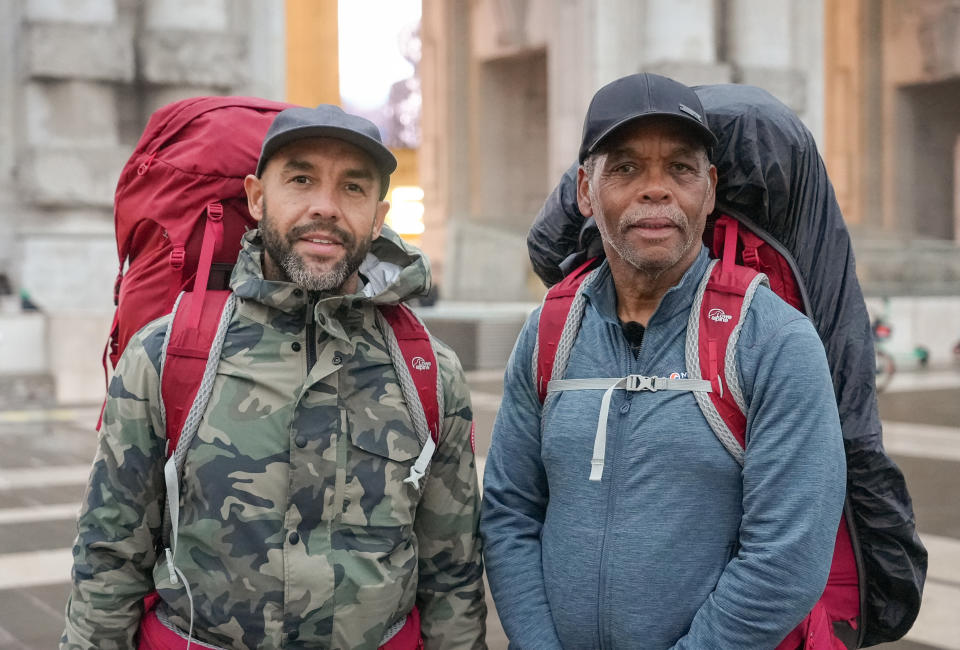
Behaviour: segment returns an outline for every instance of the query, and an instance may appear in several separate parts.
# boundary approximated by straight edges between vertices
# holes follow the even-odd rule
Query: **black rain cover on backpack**
[[[852,506],[855,542],[860,547],[867,588],[861,595],[864,647],[901,638],[917,617],[927,566],[927,554],[917,535],[912,505],[901,471],[883,450],[875,387],[874,344],[866,307],[856,274],[850,238],[813,136],[790,109],[761,88],[736,85],[709,85],[695,88],[719,144],[711,157],[719,172],[715,215],[722,212],[736,218],[774,246],[788,260],[798,280],[806,309],[825,347],[837,400],[847,459],[848,500]],[[576,164],[566,172],[532,225],[527,241],[534,270],[549,287],[586,259],[603,253],[594,219],[584,220],[576,205]],[[709,241],[712,224],[708,223],[705,241]]]

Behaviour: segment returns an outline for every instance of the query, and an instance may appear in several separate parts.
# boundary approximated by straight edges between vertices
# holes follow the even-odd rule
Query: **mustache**
[[[651,208],[637,208],[625,214],[621,219],[619,225],[619,231],[624,232],[630,228],[638,225],[647,220],[661,219],[669,221],[679,228],[684,230],[688,225],[688,219],[685,213],[678,208],[666,207],[653,207]]]
[[[288,241],[292,243],[305,236],[332,235],[345,245],[351,246],[355,243],[355,239],[351,233],[334,225],[325,226],[321,226],[317,224],[306,224],[292,228],[287,234]]]

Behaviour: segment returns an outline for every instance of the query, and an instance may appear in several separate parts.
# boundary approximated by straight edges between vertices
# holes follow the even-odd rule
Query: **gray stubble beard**
[[[259,226],[265,250],[289,281],[304,290],[314,292],[339,291],[343,285],[359,268],[369,251],[372,243],[372,230],[369,237],[359,242],[347,232],[335,226],[322,228],[311,228],[303,226],[294,229],[285,237],[275,230],[269,217],[264,199],[262,203],[262,217]],[[309,269],[301,256],[293,250],[291,238],[295,241],[303,234],[308,234],[313,232],[324,232],[335,233],[345,246],[346,254],[328,272],[314,272]],[[356,243],[351,248],[350,243]]]

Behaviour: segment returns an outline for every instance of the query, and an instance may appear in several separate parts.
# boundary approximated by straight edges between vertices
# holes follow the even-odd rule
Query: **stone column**
[[[307,106],[325,103],[340,105],[338,6],[337,0],[286,0],[286,40],[287,70],[289,74],[287,80],[286,99],[292,103]]]
[[[597,77],[593,66],[595,41],[595,0],[564,0],[554,3],[554,10],[548,15],[549,27],[547,31],[547,71],[548,171],[544,196],[548,193],[568,167],[576,160],[584,114],[591,96],[597,85]]]
[[[867,77],[864,55],[870,45],[864,37],[865,30],[862,26],[867,22],[868,17],[860,2],[849,2],[845,0],[829,0],[826,10],[829,16],[825,23],[825,54],[826,60],[824,86],[826,90],[824,137],[821,150],[836,193],[837,200],[848,225],[859,226],[865,223],[863,179],[870,178],[864,174],[870,163],[870,157],[866,155],[866,134],[871,125],[865,120],[864,103],[870,95],[870,89],[864,82]],[[868,216],[879,217],[879,210]]]
[[[731,82],[731,69],[727,62],[718,59],[718,24],[723,16],[717,11],[718,3],[714,0],[647,0],[641,18],[646,45],[644,49],[643,70],[663,74],[689,85]]]
[[[599,87],[619,77],[641,71],[658,72],[688,84],[730,82],[730,67],[716,60],[716,14],[714,0],[566,0],[555,3],[549,15],[548,45],[549,143],[550,188],[576,157],[583,120],[590,98]]]
[[[12,284],[18,284],[19,278],[16,269],[14,236],[16,219],[16,186],[14,176],[16,153],[19,147],[18,134],[23,130],[18,126],[22,114],[18,109],[20,101],[18,55],[21,17],[19,11],[19,3],[5,2],[0,4],[0,274],[5,274]]]
[[[456,278],[449,270],[448,257],[457,254],[451,234],[457,223],[468,217],[470,176],[469,146],[470,114],[469,89],[470,85],[469,10],[467,3],[438,0],[423,0],[421,29],[423,54],[420,67],[422,90],[421,145],[419,152],[419,163],[424,194],[424,223],[423,248],[430,259],[435,283],[441,286],[446,298],[455,290]]]
[[[730,62],[735,66],[735,78],[737,82],[759,86],[767,90],[798,113],[818,141],[822,143],[823,123],[823,0],[729,0],[729,14],[726,39]]]
[[[22,3],[23,13],[13,23],[20,32],[13,59],[17,65],[14,151],[16,170],[14,203],[2,209],[14,220],[19,282],[43,312],[48,334],[45,350],[33,349],[28,354],[49,359],[49,370],[57,379],[56,398],[62,401],[86,400],[101,392],[98,349],[108,335],[112,286],[116,269],[111,207],[116,177],[130,150],[121,142],[117,125],[121,123],[119,89],[133,80],[135,67],[131,23],[114,0],[89,0],[80,4],[59,0]]]
[[[635,0],[567,0],[554,3],[554,10],[547,15],[551,25],[547,32],[548,64],[548,154],[549,164],[548,185],[544,190],[545,195],[551,190],[563,173],[577,158],[584,116],[591,97],[600,86],[618,77],[638,71],[644,59],[644,41],[642,24],[643,2]]]
[[[250,11],[247,17],[245,28],[248,44],[250,79],[247,92],[254,96],[279,101],[287,100],[286,91],[288,74],[286,52],[280,45],[285,39],[285,11],[280,2],[254,2],[249,5]]]
[[[32,0],[0,3],[0,29],[5,57],[0,65],[0,191],[0,270],[13,265],[12,279],[27,289],[45,314],[49,332],[46,355],[57,381],[57,400],[70,402],[99,400],[103,396],[99,351],[105,342],[112,313],[112,289],[118,268],[111,204],[118,176],[153,109],[183,97],[207,94],[259,94],[282,98],[284,76],[275,72],[282,59],[282,6],[247,0],[167,0],[163,2],[120,0]],[[36,350],[34,358],[43,358],[44,351]]]

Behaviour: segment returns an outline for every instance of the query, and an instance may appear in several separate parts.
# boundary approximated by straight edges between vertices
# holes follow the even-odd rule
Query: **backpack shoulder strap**
[[[535,378],[540,404],[545,401],[549,381],[553,378],[553,371],[561,338],[575,299],[579,294],[585,280],[600,262],[600,258],[592,258],[566,276],[562,281],[552,287],[547,293],[542,306],[539,318],[535,356]]]
[[[401,303],[393,305],[381,305],[379,310],[387,324],[392,335],[387,336],[390,357],[393,362],[400,384],[401,391],[409,406],[411,418],[423,442],[423,447],[408,476],[404,481],[418,487],[439,444],[442,421],[443,395],[438,366],[429,333],[423,324],[410,308]]]
[[[175,564],[179,522],[179,479],[185,455],[207,406],[219,363],[224,340],[234,309],[236,300],[231,291],[182,292],[174,305],[171,320],[161,353],[161,394],[160,407],[167,438],[164,477],[167,501],[162,534],[170,580],[175,584],[184,578]]]
[[[404,372],[399,373],[403,384],[404,375],[408,375],[414,386],[426,421],[426,426],[435,444],[439,444],[439,438],[442,427],[442,419],[440,411],[439,372],[429,333],[426,328],[409,307],[401,303],[393,305],[383,305],[378,308],[392,330],[405,365]]]
[[[231,291],[206,291],[201,293],[183,292],[174,306],[173,315],[161,355],[161,407],[166,429],[168,458],[176,451],[189,415],[202,416],[209,394],[204,395],[200,389],[203,384],[209,383],[212,388],[212,379],[216,372],[226,328],[232,315],[234,302]]]
[[[689,377],[709,380],[712,390],[708,393],[695,393],[699,406],[720,441],[739,464],[743,465],[746,427],[746,406],[738,380],[736,361],[736,348],[743,322],[757,288],[767,282],[765,275],[754,270],[735,264],[738,230],[738,223],[730,217],[722,217],[715,226],[715,236],[724,240],[722,259],[712,263],[698,289],[688,322],[686,344],[686,361]]]

